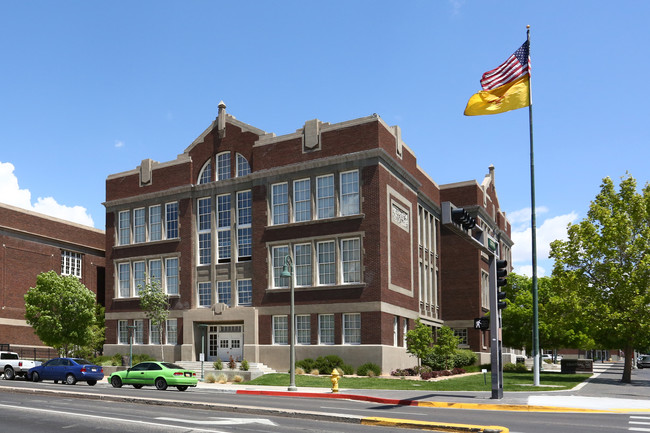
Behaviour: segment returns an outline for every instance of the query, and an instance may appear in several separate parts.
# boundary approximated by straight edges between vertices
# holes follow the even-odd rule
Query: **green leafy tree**
[[[147,282],[144,286],[139,286],[140,290],[140,303],[141,307],[151,324],[158,327],[160,347],[161,351],[161,360],[164,361],[164,353],[162,339],[164,325],[169,315],[170,304],[168,296],[163,290],[160,282],[155,279],[147,278]]]
[[[434,341],[431,328],[421,322],[420,318],[416,318],[416,325],[414,329],[407,331],[406,336],[406,342],[407,352],[414,355],[418,358],[418,365],[421,365],[421,360],[427,356],[431,352]]]
[[[442,326],[437,332],[436,342],[432,350],[432,355],[440,361],[446,370],[451,370],[454,366],[454,362],[459,342],[459,338],[454,333],[452,329],[446,326]]]
[[[555,259],[553,275],[558,281],[558,295],[569,300],[574,309],[571,313],[580,318],[580,322],[586,326],[585,332],[589,334],[599,347],[624,349],[626,355],[622,382],[630,383],[634,349],[648,347],[650,335],[650,218],[650,185],[646,184],[640,194],[637,190],[637,182],[629,173],[621,179],[618,193],[611,178],[603,179],[600,192],[591,204],[586,218],[578,224],[568,226],[568,237],[566,241],[557,240],[552,243],[550,257]]]
[[[24,296],[25,302],[25,318],[36,334],[44,343],[57,349],[63,356],[67,356],[77,347],[84,347],[92,344],[95,333],[96,320],[95,313],[96,298],[94,293],[87,288],[74,276],[60,276],[54,271],[38,274],[35,287],[29,289]]]

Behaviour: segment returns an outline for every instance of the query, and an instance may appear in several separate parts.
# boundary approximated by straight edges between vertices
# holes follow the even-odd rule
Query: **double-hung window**
[[[287,316],[272,316],[273,340],[273,344],[284,345],[288,344],[288,323]]]
[[[210,282],[199,282],[198,285],[198,299],[199,307],[211,307],[212,303],[212,286]]]
[[[146,241],[146,229],[145,208],[139,208],[133,210],[133,227],[134,243],[142,243]]]
[[[340,198],[341,214],[342,216],[358,214],[360,210],[359,199],[359,174],[357,170],[346,172],[340,174]]]
[[[310,179],[305,179],[299,180],[293,182],[294,208],[294,222],[308,221],[311,220],[311,200]]]
[[[211,264],[211,252],[212,248],[211,241],[211,212],[212,202],[210,197],[206,198],[198,199],[197,205],[198,211],[197,219],[198,218],[197,226],[198,224],[198,249],[199,259],[198,261],[199,265],[207,265]]]
[[[149,260],[149,276],[150,280],[153,284],[157,284],[160,288],[162,284],[162,261],[159,259]]]
[[[217,197],[217,244],[218,262],[220,263],[229,262],[231,257],[231,195],[221,195]]]
[[[144,327],[143,320],[134,320],[134,325],[135,327],[133,331],[134,333],[134,344],[144,344]]]
[[[318,285],[332,285],[336,284],[336,272],[335,249],[335,241],[325,241],[323,242],[318,242],[317,247],[318,273]]]
[[[129,344],[129,336],[128,321],[126,320],[118,320],[118,344]]]
[[[178,261],[177,257],[165,259],[166,288],[167,295],[178,295],[179,293]]]
[[[252,306],[252,279],[243,279],[241,280],[237,280],[238,302],[237,302],[239,306]]]
[[[361,317],[360,313],[354,313],[352,314],[343,314],[343,344],[361,344]]]
[[[272,220],[274,225],[285,224],[289,223],[289,214],[288,191],[288,183],[272,184]]]
[[[251,191],[237,192],[237,231],[238,253],[238,260],[250,260],[252,253],[252,196]]]
[[[218,281],[217,284],[217,302],[225,304],[231,306],[231,281]]]
[[[166,230],[166,238],[169,239],[179,238],[179,211],[178,202],[174,202],[166,204],[166,212],[165,216]]]
[[[272,247],[272,258],[273,274],[274,288],[284,288],[289,287],[289,282],[288,278],[280,276],[285,262],[285,258],[288,254],[289,250],[288,246],[280,246],[278,247]]]
[[[140,294],[144,288],[146,283],[145,278],[146,269],[145,268],[145,262],[143,261],[133,262],[134,285],[135,296],[140,296]]]
[[[296,286],[312,286],[312,261],[311,244],[298,244],[294,246],[294,258],[295,282]]]
[[[226,153],[221,153],[217,155],[217,181],[223,180],[230,179],[231,175],[231,158],[229,152],[224,152]]]
[[[119,297],[123,298],[127,298],[131,296],[130,285],[131,281],[130,268],[130,263],[118,263],[118,277],[119,293]]]
[[[150,241],[158,241],[162,239],[162,220],[161,205],[155,205],[149,207],[149,237]]]
[[[295,315],[296,321],[296,343],[299,344],[306,345],[311,344],[311,334],[310,319],[310,315]]]
[[[130,244],[130,210],[120,211],[118,215],[118,235],[119,245],[126,245]]]
[[[166,343],[169,345],[176,345],[177,343],[177,319],[168,319],[166,322]]]
[[[335,197],[334,174],[317,177],[316,184],[317,219],[331,218],[335,216]]]
[[[161,329],[160,325],[154,325],[150,319],[149,324],[149,340],[150,344],[156,345],[160,345],[161,343],[160,329]]]
[[[342,278],[342,283],[357,283],[361,282],[361,272],[360,249],[360,238],[353,238],[351,239],[345,239],[341,240],[341,252]]]
[[[61,275],[73,275],[81,279],[82,273],[81,274],[82,265],[82,254],[74,252],[62,250],[61,253]]]
[[[320,314],[319,317],[319,344],[328,345],[332,345],[335,343],[334,318],[334,314]]]

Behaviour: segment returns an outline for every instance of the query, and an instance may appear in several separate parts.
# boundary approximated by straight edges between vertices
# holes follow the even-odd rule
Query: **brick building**
[[[166,359],[195,361],[203,351],[207,361],[232,358],[264,363],[281,371],[288,368],[290,286],[295,290],[296,360],[336,354],[355,367],[366,362],[378,363],[384,371],[413,366],[417,360],[406,353],[405,334],[417,317],[433,328],[443,326],[441,276],[440,187],[418,167],[414,153],[402,142],[400,130],[375,115],[335,124],[311,120],[294,133],[277,136],[244,123],[227,114],[222,102],[216,120],[175,160],[161,163],[146,159],[134,170],[108,176],[106,183],[106,248],[109,270],[106,275],[106,354],[127,353],[131,329],[135,344],[132,351],[158,356],[162,343]],[[148,277],[158,280],[171,298],[171,310],[161,341],[139,307],[138,291]],[[474,194],[476,208],[484,218],[502,217],[492,185]],[[281,274],[288,256],[292,259],[292,282]],[[497,211],[485,205],[480,192],[489,193],[489,202]],[[469,266],[476,271],[481,265],[479,255]]]
[[[0,304],[0,343],[10,343],[13,350],[37,348],[44,346],[24,319],[25,309],[24,295],[30,288],[35,286],[38,274],[52,270],[60,274],[77,276],[84,285],[98,296],[98,303],[103,304],[105,273],[105,235],[104,231],[58,219],[0,203]]]

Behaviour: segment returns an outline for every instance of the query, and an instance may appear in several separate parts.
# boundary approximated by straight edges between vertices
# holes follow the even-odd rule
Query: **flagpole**
[[[535,184],[534,167],[533,127],[532,100],[532,78],[529,71],[529,84],[528,88],[529,96],[529,123],[530,145],[530,162],[531,184],[531,230],[532,262],[532,285],[533,307],[533,336],[532,353],[534,360],[533,368],[534,378],[534,386],[540,386],[540,365],[538,313],[538,287],[537,264],[536,218]],[[530,25],[527,25],[527,37],[529,49],[529,57],[530,55]]]

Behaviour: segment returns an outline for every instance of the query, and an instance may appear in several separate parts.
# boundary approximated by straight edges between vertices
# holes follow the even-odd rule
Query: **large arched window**
[[[250,174],[251,171],[250,166],[246,158],[242,155],[238,153],[237,152],[236,160],[237,164],[236,171],[236,177],[246,176],[246,175]]]
[[[208,160],[203,167],[200,172],[198,178],[198,184],[203,184],[208,183],[212,181],[212,169],[211,162],[212,161]]]

